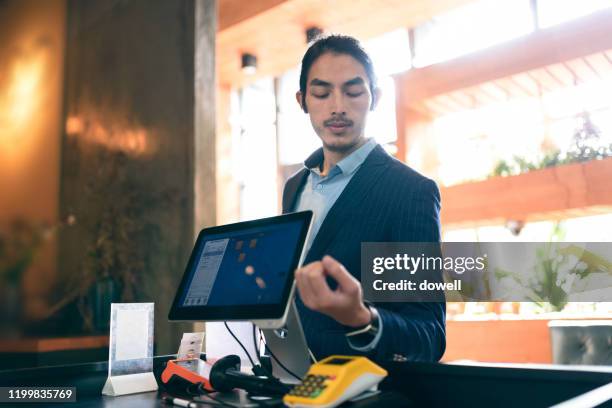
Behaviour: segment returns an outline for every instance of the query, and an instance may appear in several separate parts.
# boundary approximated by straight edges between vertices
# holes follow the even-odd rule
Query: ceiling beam
[[[220,0],[218,3],[218,30],[219,32],[246,20],[265,11],[277,6],[288,0],[259,0],[255,1],[235,0]]]
[[[396,76],[396,83],[402,94],[401,104],[405,107],[419,106],[422,101],[436,96],[514,75],[520,73],[590,55],[595,53],[612,49],[612,10],[601,12],[550,28],[541,30],[506,43],[441,63],[408,71]]]

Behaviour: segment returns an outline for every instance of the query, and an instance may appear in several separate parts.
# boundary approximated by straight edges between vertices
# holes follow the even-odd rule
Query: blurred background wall
[[[63,133],[63,108],[66,7],[65,0],[41,1],[4,1],[0,2],[0,102],[0,222],[5,224],[17,219],[26,219],[32,222],[52,224],[58,221],[59,204],[61,140]],[[24,313],[33,316],[42,314],[47,306],[45,299],[50,296],[52,287],[57,278],[56,257],[57,241],[52,238],[46,242],[31,268],[23,272]]]
[[[0,237],[3,277],[1,288],[9,308],[3,311],[3,328],[9,328],[0,341],[0,360],[16,351],[29,356],[42,347],[51,352],[85,348],[95,352],[90,358],[105,359],[110,302],[156,302],[156,354],[176,352],[182,331],[189,331],[192,325],[167,324],[167,314],[193,244],[196,227],[215,223],[214,71],[215,1],[174,1],[0,1],[0,158],[0,223],[6,233]],[[51,339],[63,338],[61,345]],[[202,205],[195,209],[196,198]]]

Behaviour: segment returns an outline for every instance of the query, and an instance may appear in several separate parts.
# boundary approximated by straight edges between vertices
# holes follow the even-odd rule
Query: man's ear
[[[378,87],[376,88],[375,88],[373,93],[372,96],[372,101],[370,109],[371,111],[375,110],[377,106],[382,95],[382,90]]]
[[[296,99],[297,101],[304,113],[308,113],[308,112],[305,101],[302,100],[302,95],[301,91],[297,91],[296,94]]]

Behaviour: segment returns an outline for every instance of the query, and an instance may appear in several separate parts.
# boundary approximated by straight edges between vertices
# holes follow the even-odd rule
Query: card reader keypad
[[[301,397],[306,398],[317,398],[324,390],[335,378],[335,376],[317,375],[308,374],[304,379],[302,383],[298,384],[290,391],[288,395]]]

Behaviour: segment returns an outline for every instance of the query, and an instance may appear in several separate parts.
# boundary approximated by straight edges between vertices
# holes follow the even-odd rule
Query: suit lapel
[[[282,210],[283,213],[293,212],[298,193],[306,181],[309,174],[309,169],[303,168],[294,176],[289,179],[288,181],[283,195]]]
[[[346,219],[349,215],[347,210],[354,208],[358,208],[367,196],[369,190],[372,188],[382,175],[390,158],[381,146],[377,145],[351,179],[329,211],[323,222],[307,256],[305,263],[310,262],[314,259],[318,259],[325,254],[321,253],[327,248],[338,232],[346,223]]]
[[[312,153],[304,162],[305,167],[289,179],[283,193],[283,213],[294,211],[298,193],[301,189],[306,181],[310,171],[309,169],[320,165],[323,161],[324,155],[322,147]]]

